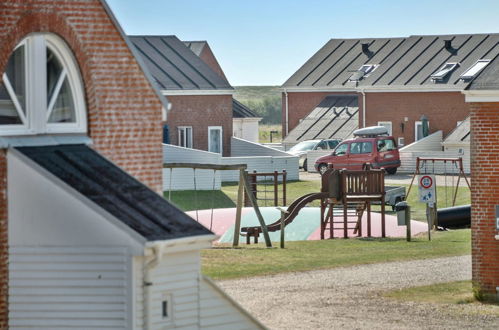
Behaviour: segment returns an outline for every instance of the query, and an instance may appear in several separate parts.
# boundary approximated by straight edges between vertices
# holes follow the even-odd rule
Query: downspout
[[[157,266],[161,261],[163,253],[164,244],[155,244],[146,249],[144,259],[146,260],[148,256],[152,253],[152,259],[144,263],[144,277],[143,281],[144,295],[144,304],[143,306],[144,310],[143,312],[145,320],[145,329],[152,329],[152,288],[153,284],[151,276],[151,270]]]
[[[284,89],[285,99],[285,135],[287,136],[289,132],[289,124],[288,101],[288,94],[286,89]]]
[[[366,127],[366,107],[365,94],[364,89],[360,89],[360,91],[362,95],[362,101],[363,117],[363,127]]]

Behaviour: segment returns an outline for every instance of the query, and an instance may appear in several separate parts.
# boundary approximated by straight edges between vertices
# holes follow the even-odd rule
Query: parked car
[[[320,139],[316,140],[308,140],[300,142],[292,147],[287,152],[295,156],[300,156],[299,162],[300,168],[304,168],[306,172],[307,166],[307,152],[313,150],[334,150],[341,140],[335,139]]]
[[[379,126],[375,126],[357,130],[353,133],[356,138],[344,141],[337,146],[332,154],[318,158],[315,163],[315,167],[322,175],[327,169],[329,163],[334,168],[353,170],[360,170],[368,168],[373,168],[375,169],[384,168],[388,174],[395,174],[400,164],[399,152],[395,140],[392,136],[388,136],[386,128]]]

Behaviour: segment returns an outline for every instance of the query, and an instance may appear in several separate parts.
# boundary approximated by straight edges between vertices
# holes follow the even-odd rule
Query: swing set
[[[455,158],[439,158],[421,157],[417,157],[416,162],[416,168],[409,187],[406,196],[409,196],[413,183],[417,175],[424,174],[436,174],[435,167],[435,163],[441,166],[443,163],[443,169],[445,189],[445,203],[448,207],[448,194],[447,189],[448,175],[452,176],[451,177],[451,187],[453,190],[452,206],[455,206],[456,199],[461,177],[464,179],[469,189],[471,189],[470,184],[464,172],[463,162],[461,157]],[[454,189],[454,177],[457,173],[457,182]],[[450,171],[447,170],[447,165],[450,164]],[[429,165],[431,165],[431,172],[429,172]],[[438,168],[437,166],[437,172],[440,172]]]
[[[197,184],[196,175],[196,170],[213,170],[213,175],[211,201],[211,209],[210,230],[212,230],[213,220],[214,198],[214,193],[216,181],[216,175],[217,171],[230,170],[232,171],[237,170],[239,171],[239,179],[237,200],[236,207],[236,217],[234,231],[233,247],[237,247],[239,244],[239,235],[241,224],[241,219],[243,203],[243,197],[245,193],[248,197],[262,228],[264,239],[267,247],[273,247],[262,215],[259,208],[257,200],[252,191],[248,176],[246,164],[223,165],[209,164],[187,163],[168,163],[163,164],[163,168],[170,168],[169,189],[168,198],[171,202],[172,180],[173,168],[191,168],[193,171],[194,196],[196,208],[196,219],[199,223],[198,208]]]

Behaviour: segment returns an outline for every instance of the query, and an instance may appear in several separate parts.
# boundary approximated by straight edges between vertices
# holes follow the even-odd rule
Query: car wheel
[[[367,163],[363,164],[362,168],[364,171],[371,170],[372,170],[372,165],[370,163]]]
[[[307,171],[307,160],[306,158],[303,164],[303,169],[306,173]]]
[[[388,174],[392,175],[396,174],[397,171],[397,167],[395,167],[391,168],[385,169]]]
[[[325,173],[328,169],[328,165],[323,163],[319,165],[318,168],[319,172],[321,175]]]

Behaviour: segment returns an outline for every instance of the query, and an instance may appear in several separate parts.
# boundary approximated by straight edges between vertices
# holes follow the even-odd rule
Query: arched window
[[[40,34],[36,33],[28,36],[17,46],[8,61],[0,83],[0,135],[18,135],[64,133],[83,133],[87,131],[87,123],[83,87],[79,71],[71,51],[64,41],[52,34]]]

